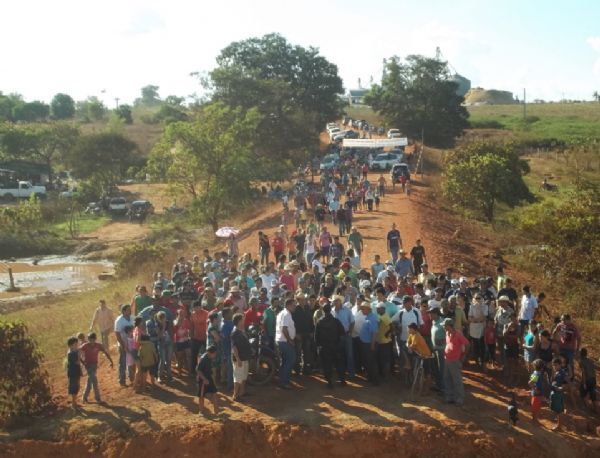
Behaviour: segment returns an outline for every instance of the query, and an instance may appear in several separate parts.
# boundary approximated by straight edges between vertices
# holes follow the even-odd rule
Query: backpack
[[[417,326],[421,327],[423,324],[420,319],[417,311],[414,307],[412,310],[412,311],[414,314],[417,321]],[[399,312],[398,316],[398,320],[397,327],[400,329],[402,325],[402,319],[404,311],[403,310]]]

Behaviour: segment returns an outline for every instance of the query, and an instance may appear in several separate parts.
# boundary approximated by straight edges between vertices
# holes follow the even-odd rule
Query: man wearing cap
[[[365,301],[360,304],[361,312],[365,318],[359,333],[361,356],[361,360],[367,372],[368,381],[375,385],[379,384],[377,362],[376,358],[377,352],[377,334],[379,327],[379,321],[377,317],[373,312],[369,302]]]
[[[453,403],[459,406],[463,405],[465,398],[464,386],[462,379],[462,364],[467,354],[469,343],[462,333],[454,329],[453,319],[445,319],[443,325],[446,332],[445,361],[444,370],[444,394],[446,403]]]
[[[348,305],[351,303],[343,304],[343,297],[337,295],[333,297],[333,307],[332,314],[342,325],[344,331],[340,339],[342,343],[340,358],[345,358],[348,371],[350,377],[354,377],[355,373],[353,353],[352,339],[351,335],[354,327],[355,320],[351,310]]]
[[[421,239],[416,239],[415,246],[411,249],[410,253],[414,268],[414,273],[420,274],[422,270],[421,269],[422,263],[426,262],[426,258],[425,249],[421,244]]]
[[[393,264],[397,261],[398,257],[398,253],[399,249],[403,248],[402,241],[400,233],[397,228],[394,222],[391,229],[387,235],[387,251],[391,254]]]
[[[282,361],[279,373],[279,383],[281,388],[285,389],[289,388],[291,372],[295,364],[296,355],[295,348],[295,340],[296,334],[294,321],[292,315],[296,307],[296,303],[294,299],[287,299],[285,303],[285,308],[277,315],[276,322],[276,334],[275,339],[278,346]]]
[[[435,275],[428,270],[428,264],[424,262],[421,266],[421,273],[418,274],[418,282],[424,284],[422,285],[427,285],[430,280],[434,280],[435,282],[436,278]]]
[[[237,306],[240,311],[244,312],[248,307],[246,302],[245,295],[242,295],[238,285],[234,285],[230,289],[228,294],[227,299],[231,300],[234,307]]]
[[[395,268],[392,264],[388,264],[385,269],[381,271],[378,275],[376,279],[376,283],[380,283],[383,284],[386,278],[395,278],[396,273],[395,272]]]
[[[395,269],[399,276],[403,278],[409,275],[413,275],[414,273],[412,261],[407,258],[404,249],[399,249],[398,253],[400,257],[395,263]]]
[[[292,273],[292,267],[288,263],[284,268],[284,272],[280,275],[279,279],[279,283],[285,285],[289,291],[295,291],[297,287],[297,282],[295,277]]]
[[[446,333],[444,328],[443,321],[440,315],[440,309],[436,307],[429,307],[428,311],[431,321],[431,341],[432,349],[435,361],[435,386],[438,391],[443,391],[444,361],[444,354],[446,339]]]
[[[504,343],[504,329],[512,322],[512,317],[515,313],[512,302],[508,296],[502,294],[497,301],[497,307],[494,318],[496,329],[497,348],[499,349],[500,363],[504,366],[506,363],[506,357]]]
[[[333,365],[335,364],[338,377],[340,384],[345,385],[344,364],[342,347],[343,345],[342,338],[346,334],[341,322],[332,315],[330,306],[327,302],[323,307],[323,316],[317,321],[315,329],[315,342],[317,347],[317,351],[321,361],[323,372],[329,388],[333,388]],[[333,303],[340,302],[340,298],[336,296]]]

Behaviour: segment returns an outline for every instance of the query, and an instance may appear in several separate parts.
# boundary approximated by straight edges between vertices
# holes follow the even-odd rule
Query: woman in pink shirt
[[[468,351],[469,342],[462,333],[454,328],[454,322],[451,318],[447,318],[442,322],[446,333],[445,361],[444,370],[444,393],[446,403],[452,403],[461,406],[463,405],[465,397],[464,387],[462,379],[462,363]]]
[[[190,335],[191,331],[191,324],[186,306],[178,309],[177,317],[173,323],[173,335],[174,339],[178,371],[181,377],[183,367],[188,373],[190,373],[191,347],[191,339]]]

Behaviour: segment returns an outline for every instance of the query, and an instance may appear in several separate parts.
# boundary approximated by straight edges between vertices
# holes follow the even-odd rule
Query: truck
[[[0,184],[0,198],[7,200],[11,200],[19,198],[26,199],[33,195],[39,198],[44,198],[48,195],[45,186],[34,186],[31,182],[25,181],[17,181],[19,182],[5,183]]]

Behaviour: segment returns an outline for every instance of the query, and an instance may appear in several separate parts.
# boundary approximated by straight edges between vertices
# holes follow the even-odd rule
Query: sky
[[[437,45],[453,70],[470,79],[473,87],[507,90],[520,96],[526,87],[528,100],[591,99],[594,91],[600,91],[600,0],[369,0],[319,0],[220,0],[216,1],[150,0],[28,0],[10,1],[0,1],[0,91],[21,93],[27,100],[49,100],[58,92],[66,92],[78,101],[96,95],[112,108],[117,97],[123,103],[130,103],[139,95],[141,87],[150,84],[158,85],[160,96],[202,93],[200,83],[189,73],[210,71],[220,50],[232,42],[277,31],[294,44],[319,48],[322,55],[337,65],[346,89],[358,87],[358,78],[367,87],[371,77],[377,82],[381,74],[383,59],[394,55],[422,54],[433,58]]]

